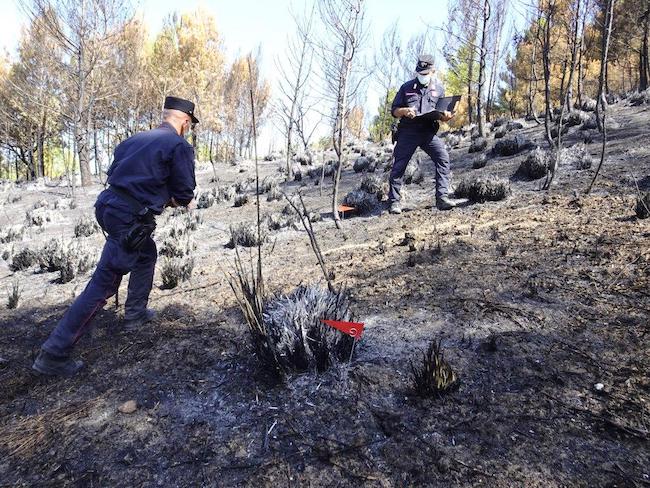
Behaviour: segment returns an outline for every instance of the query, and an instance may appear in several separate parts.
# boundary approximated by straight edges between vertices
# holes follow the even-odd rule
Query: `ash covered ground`
[[[76,350],[88,365],[76,378],[65,380],[38,377],[29,369],[39,346],[90,276],[81,268],[64,284],[60,272],[41,271],[38,262],[18,272],[11,269],[13,258],[26,247],[39,254],[52,238],[73,242],[94,260],[104,243],[101,232],[75,238],[75,228],[83,216],[92,216],[92,204],[102,185],[77,191],[72,209],[65,184],[5,184],[0,187],[0,225],[23,233],[0,245],[0,350],[0,486],[647,486],[650,482],[650,377],[650,292],[650,221],[634,216],[638,191],[650,191],[649,107],[628,107],[624,101],[610,107],[610,143],[601,175],[591,195],[583,195],[599,158],[600,138],[579,126],[571,128],[565,142],[594,157],[591,169],[563,163],[551,192],[540,191],[542,179],[531,180],[514,175],[531,150],[504,157],[469,154],[470,138],[449,137],[455,184],[470,176],[497,176],[512,188],[508,199],[439,212],[433,205],[433,163],[419,154],[421,175],[414,169],[402,215],[388,215],[380,205],[371,206],[365,215],[345,219],[342,230],[336,230],[330,216],[331,177],[316,185],[331,155],[314,154],[314,165],[300,165],[303,178],[278,187],[289,194],[302,187],[307,207],[314,215],[314,229],[335,282],[351,289],[354,315],[367,326],[352,362],[322,373],[296,374],[275,382],[256,359],[244,320],[224,275],[232,269],[230,226],[255,221],[253,163],[217,164],[218,184],[208,166],[198,172],[200,192],[215,196],[212,206],[194,211],[200,216],[185,249],[194,259],[192,277],[171,289],[162,289],[161,258],[151,302],[160,317],[137,333],[124,333],[118,326],[121,309],[111,301]],[[301,284],[325,283],[304,231],[281,218],[285,204],[270,179],[283,179],[278,160],[260,162],[269,191],[260,197],[269,229],[263,255],[267,290],[288,293]],[[457,389],[439,398],[421,399],[412,392],[410,367],[432,339],[441,339],[445,357],[461,380]],[[341,184],[343,196],[357,188],[368,173],[386,180],[391,146],[358,142],[349,147]],[[543,146],[542,127],[522,120],[504,139],[517,135]],[[164,214],[159,220],[158,248],[176,221],[188,216]],[[3,308],[15,283],[22,291],[17,309]],[[43,225],[25,226],[26,214],[38,206]],[[130,399],[138,404],[134,413],[121,413],[117,408]],[[500,140],[488,135],[486,153]]]

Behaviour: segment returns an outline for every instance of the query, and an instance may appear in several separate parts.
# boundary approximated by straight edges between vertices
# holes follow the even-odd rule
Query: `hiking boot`
[[[146,309],[141,316],[133,319],[123,319],[122,329],[128,332],[137,330],[146,324],[150,322],[155,318],[157,314],[155,310],[151,309]]]
[[[451,199],[446,196],[441,196],[436,199],[436,205],[437,209],[443,211],[450,210],[456,207],[461,204],[466,202],[466,200],[457,200]]]
[[[395,202],[397,201],[393,202],[392,202],[389,209],[389,213],[394,214],[401,214],[402,212],[401,206],[400,206],[399,202]]]
[[[44,375],[70,377],[76,374],[84,365],[83,361],[79,360],[73,360],[66,356],[59,356],[53,355],[43,350],[41,350],[38,355],[32,366],[32,369]]]

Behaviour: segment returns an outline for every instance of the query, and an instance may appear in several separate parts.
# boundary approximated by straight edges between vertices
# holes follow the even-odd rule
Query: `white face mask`
[[[425,86],[427,86],[431,80],[431,76],[430,74],[424,75],[418,74],[417,77],[419,83]]]

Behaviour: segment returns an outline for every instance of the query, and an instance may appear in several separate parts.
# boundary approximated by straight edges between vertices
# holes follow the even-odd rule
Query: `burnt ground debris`
[[[79,376],[67,381],[35,376],[29,368],[36,350],[87,276],[54,286],[51,275],[27,270],[12,274],[4,263],[0,276],[28,283],[18,310],[0,310],[0,486],[298,486],[310,484],[321,486],[642,486],[648,483],[649,315],[649,221],[635,218],[636,185],[650,175],[650,152],[635,137],[615,130],[608,158],[594,195],[574,195],[573,189],[585,187],[594,171],[561,168],[551,193],[537,191],[538,182],[515,181],[510,199],[443,212],[429,208],[433,199],[431,162],[424,160],[425,183],[410,186],[404,215],[358,217],[336,232],[330,220],[314,224],[325,256],[338,282],[346,282],[351,291],[355,315],[367,325],[353,362],[322,374],[295,374],[279,384],[258,365],[243,319],[221,273],[234,251],[225,248],[231,223],[253,219],[254,205],[237,208],[216,205],[204,210],[204,223],[197,230],[196,270],[191,280],[172,290],[154,289],[151,305],[160,311],[159,318],[136,333],[121,332],[112,300],[77,349],[87,366]],[[319,282],[319,272],[303,232],[287,229],[274,234],[265,256],[268,289],[287,292],[301,283]],[[419,399],[409,387],[409,366],[434,338],[441,338],[445,357],[461,380],[457,389],[437,399]],[[527,154],[491,159],[484,168],[472,169],[467,140],[451,153],[455,179],[467,174],[511,176]],[[311,184],[305,198],[310,211],[327,212],[330,182],[323,193]],[[641,111],[613,111],[623,126],[650,124]],[[342,195],[360,184],[351,167],[344,168]],[[133,414],[118,413],[119,405],[134,399],[139,407]],[[520,130],[531,138],[542,132],[533,126]],[[29,234],[19,243],[28,246],[37,236]],[[285,202],[263,203],[280,211]],[[411,246],[400,245],[409,232]]]

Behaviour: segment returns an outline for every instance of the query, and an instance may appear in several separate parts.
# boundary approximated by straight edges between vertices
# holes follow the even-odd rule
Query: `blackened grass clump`
[[[361,214],[369,214],[377,207],[378,201],[376,196],[361,189],[350,191],[344,198],[344,204],[354,208]]]
[[[182,282],[189,280],[191,278],[194,267],[194,260],[189,257],[185,257],[181,258],[168,258],[164,260],[161,271],[162,285],[161,289],[172,289],[178,286]]]
[[[28,248],[24,248],[16,254],[14,256],[11,263],[10,268],[13,272],[25,270],[38,263],[39,259],[37,253],[33,251]]]
[[[441,348],[441,341],[432,340],[427,350],[419,361],[415,363],[410,362],[412,388],[419,397],[438,397],[442,394],[451,390],[458,386],[459,381],[454,371],[444,358],[444,355]]]
[[[261,233],[258,240],[258,234],[256,226],[254,224],[244,222],[230,226],[230,240],[225,246],[232,249],[237,246],[248,247],[253,247],[263,243],[266,239],[265,233]]]
[[[94,218],[84,215],[77,221],[75,225],[74,234],[76,238],[84,237],[88,237],[93,235],[98,232],[99,232],[100,228],[98,224]]]
[[[278,296],[266,302],[263,311],[263,324],[266,335],[253,339],[266,343],[261,346],[272,349],[277,370],[283,372],[315,370],[321,372],[338,362],[348,360],[354,340],[350,335],[344,334],[321,322],[321,319],[344,321],[353,321],[348,296],[346,290],[332,291],[316,286],[300,286],[290,294]]]
[[[635,211],[636,215],[639,219],[645,219],[650,217],[650,192],[646,192],[638,195],[637,199]]]
[[[22,292],[20,285],[18,280],[15,280],[12,284],[11,288],[9,289],[9,293],[7,303],[7,309],[16,309],[18,306]]]
[[[455,195],[460,198],[466,198],[475,203],[484,203],[488,201],[498,201],[506,199],[511,193],[510,183],[506,180],[495,176],[482,176],[475,178],[466,178],[461,181],[455,191]]]

